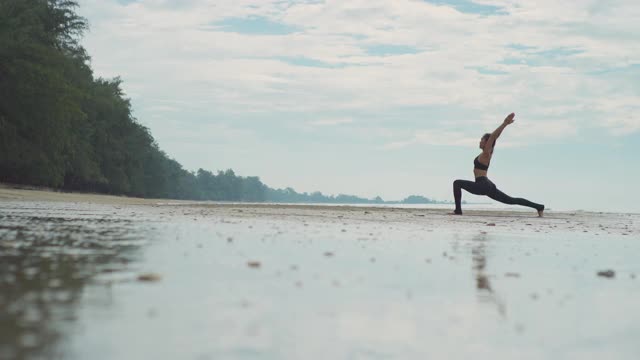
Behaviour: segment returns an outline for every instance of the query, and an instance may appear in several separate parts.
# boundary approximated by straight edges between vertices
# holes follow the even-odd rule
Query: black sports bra
[[[479,156],[479,154],[474,160],[474,168],[480,170],[484,170],[484,171],[488,170],[490,162],[487,165],[483,164],[478,160]]]

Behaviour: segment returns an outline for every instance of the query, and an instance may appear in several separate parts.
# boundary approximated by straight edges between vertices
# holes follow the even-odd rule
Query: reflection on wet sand
[[[12,208],[4,203],[0,216],[0,359],[63,358],[65,341],[65,328],[74,322],[78,303],[86,286],[94,280],[97,274],[123,270],[139,246],[139,239],[130,224],[131,220],[102,216],[111,208],[99,210],[94,207],[91,213],[71,209],[63,216],[38,209]]]
[[[0,359],[262,359],[341,358],[429,358],[464,359],[475,357],[496,359],[566,357],[565,349],[602,358],[637,359],[640,328],[636,310],[640,295],[637,284],[639,243],[631,236],[599,236],[561,230],[539,233],[534,229],[521,233],[522,221],[520,217],[486,228],[488,222],[426,213],[424,217],[398,210],[327,209],[323,207],[203,206],[170,206],[0,202]],[[542,230],[566,219],[543,218],[535,225]],[[616,278],[603,278],[595,274],[606,267],[615,270]],[[637,229],[640,221],[633,218],[628,225]],[[619,221],[612,214],[607,221]],[[529,297],[534,290],[540,297]]]
[[[478,291],[478,296],[480,301],[495,304],[501,316],[506,317],[506,304],[501,300],[499,296],[492,288],[488,276],[485,271],[487,266],[487,249],[488,235],[484,232],[473,237],[472,241],[473,245],[471,251],[473,267],[472,267],[475,279],[476,279],[476,287]]]

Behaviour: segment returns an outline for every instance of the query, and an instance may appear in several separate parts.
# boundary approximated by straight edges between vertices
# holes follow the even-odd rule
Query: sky
[[[441,200],[452,200],[452,183],[456,178],[473,180],[473,159],[479,152],[479,137],[499,126],[507,113],[516,112],[516,122],[505,130],[498,141],[489,172],[490,179],[505,193],[544,204],[550,209],[640,212],[639,165],[640,139],[640,3],[636,0],[574,0],[566,3],[554,0],[337,0],[315,1],[261,0],[80,0],[79,13],[90,21],[90,29],[83,41],[96,76],[111,78],[120,75],[138,121],[149,128],[162,149],[189,170],[221,170],[232,168],[240,176],[256,176],[273,188],[291,187],[300,192],[341,193],[396,201],[414,193]],[[464,201],[492,201],[464,193]]]

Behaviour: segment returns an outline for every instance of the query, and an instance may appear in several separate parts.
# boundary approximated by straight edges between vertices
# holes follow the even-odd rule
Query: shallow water
[[[177,206],[121,206],[66,203],[0,202],[0,359],[358,359],[362,358],[533,359],[636,359],[640,357],[640,264],[640,242],[637,236],[603,236],[567,231],[547,233],[517,232],[488,227],[477,228],[435,227],[418,222],[404,223],[307,216],[303,218],[234,216],[233,210],[211,214]],[[597,277],[598,270],[615,270],[614,278]],[[140,274],[153,274],[150,281],[137,280]]]

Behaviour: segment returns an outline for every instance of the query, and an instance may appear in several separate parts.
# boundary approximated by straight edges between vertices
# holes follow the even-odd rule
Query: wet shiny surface
[[[495,226],[480,215],[459,220],[428,212],[401,217],[393,210],[294,209],[268,213],[248,207],[148,206],[29,202],[0,202],[0,359],[179,359],[323,359],[406,358],[577,359],[594,358],[637,359],[640,355],[640,246],[637,216],[605,214],[585,232],[576,225],[587,221],[583,215],[560,215],[543,220],[504,216],[491,218]],[[596,275],[602,270],[614,270],[613,278]]]

